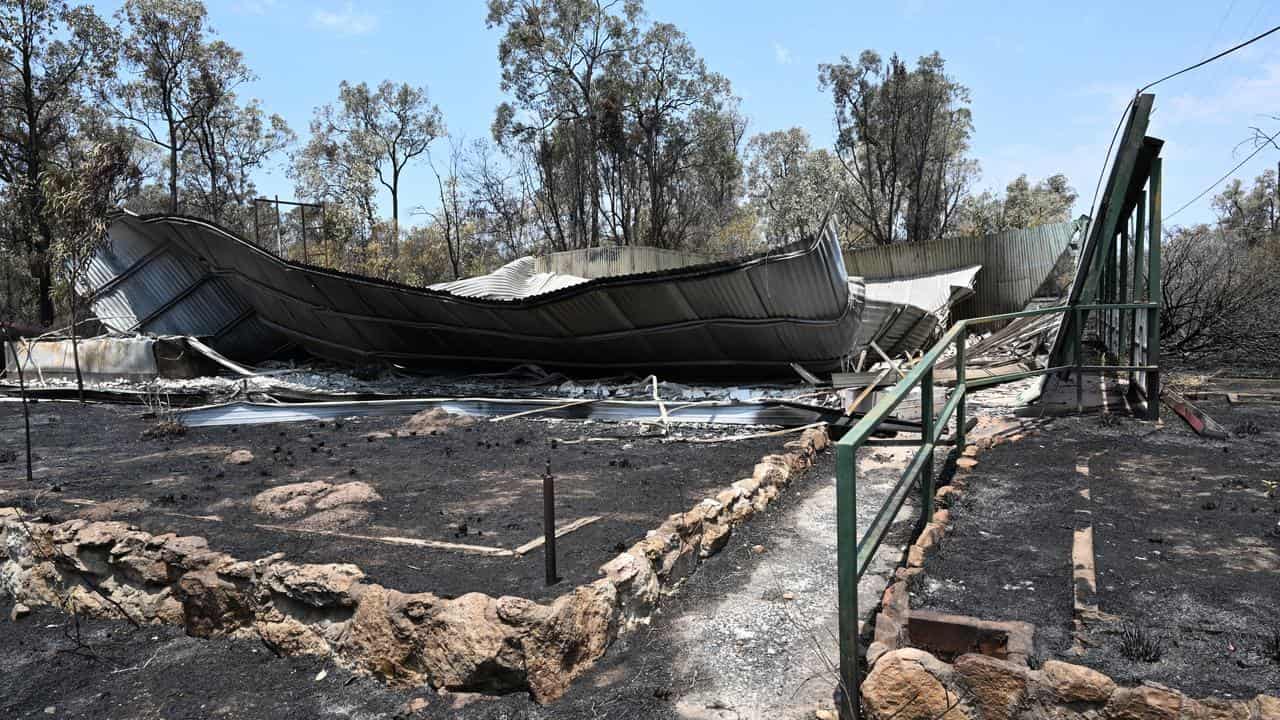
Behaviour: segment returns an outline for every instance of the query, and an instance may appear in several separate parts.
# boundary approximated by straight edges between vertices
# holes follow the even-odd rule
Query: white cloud
[[[355,35],[366,34],[375,30],[378,24],[377,16],[356,9],[349,1],[342,10],[334,11],[318,9],[312,12],[311,23],[312,28],[325,30],[347,35]]]
[[[790,50],[779,43],[775,41],[773,46],[776,62],[783,65],[791,63],[791,54]]]
[[[232,5],[232,11],[239,14],[256,15],[264,15],[271,10],[279,6],[278,0],[239,0]]]

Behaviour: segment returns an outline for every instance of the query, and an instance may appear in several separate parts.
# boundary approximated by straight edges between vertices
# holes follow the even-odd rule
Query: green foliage
[[[937,53],[919,58],[913,71],[895,54],[886,63],[875,51],[865,50],[855,62],[844,56],[839,63],[819,65],[819,85],[832,93],[837,134],[836,151],[847,172],[853,190],[846,195],[852,221],[875,244],[938,239],[947,235],[957,208],[977,174],[977,162],[966,158],[972,127],[968,90],[945,74],[945,62]]]
[[[965,198],[960,205],[952,232],[958,236],[979,236],[1061,222],[1069,220],[1077,195],[1063,174],[1055,174],[1032,185],[1024,174],[1008,184],[1003,198],[988,191]]]
[[[644,24],[641,2],[574,0],[491,0],[488,24],[505,30],[497,51],[502,70],[502,89],[513,97],[498,108],[493,126],[494,139],[532,170],[532,210],[547,247],[556,250],[595,246],[605,242],[696,248],[714,239],[718,226],[734,214],[741,191],[742,170],[737,151],[745,128],[727,79],[710,71],[682,32],[669,23]]]

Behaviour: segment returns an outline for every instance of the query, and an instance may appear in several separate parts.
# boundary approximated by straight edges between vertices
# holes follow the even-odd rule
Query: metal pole
[[[1135,231],[1133,237],[1133,251],[1131,265],[1126,271],[1125,281],[1129,289],[1128,298],[1124,302],[1140,302],[1141,292],[1139,283],[1140,277],[1139,269],[1142,261],[1143,236],[1146,231],[1146,192],[1141,191],[1135,206]],[[1136,341],[1137,329],[1137,310],[1125,313],[1129,320],[1126,326],[1123,341],[1127,349],[1127,365],[1137,365]],[[1130,371],[1127,375],[1130,396],[1132,397],[1138,374]]]
[[[924,372],[921,382],[921,403],[922,445],[927,445],[933,442],[935,429],[933,368],[931,364]],[[919,480],[924,523],[928,522],[933,512],[934,480],[933,455],[923,464]]]
[[[304,257],[304,264],[309,264],[307,242],[307,228],[305,211],[306,209],[306,204],[299,204],[301,218],[302,240],[302,245]]]
[[[1159,420],[1160,392],[1160,373],[1158,368],[1160,359],[1160,308],[1162,304],[1161,269],[1161,183],[1162,159],[1157,157],[1152,160],[1149,182],[1150,191],[1149,202],[1149,253],[1148,286],[1149,301],[1157,306],[1149,310],[1147,352],[1146,364],[1158,369],[1148,371],[1147,384],[1148,419]]]
[[[277,236],[277,256],[284,257],[283,249],[282,230],[280,210],[280,203],[278,193],[275,197],[276,234]]]
[[[1084,331],[1082,326],[1083,318],[1083,313],[1078,307],[1073,310],[1072,332],[1073,354],[1076,367],[1076,401],[1077,413],[1083,413],[1083,364],[1084,366],[1082,336]]]
[[[860,705],[860,670],[858,654],[859,628],[857,557],[857,522],[856,463],[857,447],[839,442],[836,447],[837,479],[837,545],[838,591],[839,676],[842,701],[837,709],[841,720],[856,720]]]
[[[556,558],[555,516],[554,497],[554,477],[551,472],[550,463],[548,459],[543,479],[544,548],[546,582],[548,586],[556,584],[559,580],[557,575]]]
[[[966,359],[967,326],[962,326],[956,340],[956,351],[955,355],[956,377],[954,392],[961,393],[956,408],[956,440],[957,446],[962,452],[966,445],[966,398],[967,394],[965,365]]]

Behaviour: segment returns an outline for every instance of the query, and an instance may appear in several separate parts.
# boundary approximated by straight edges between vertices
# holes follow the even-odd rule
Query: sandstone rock
[[[983,720],[1010,720],[1025,695],[1029,673],[1026,667],[985,655],[975,654],[965,654],[956,659],[953,668],[972,692]]]
[[[1116,684],[1108,676],[1086,667],[1053,660],[1044,661],[1041,668],[1042,676],[1045,682],[1061,702],[1089,702],[1102,703],[1107,701],[1116,689]]]
[[[912,545],[908,550],[907,565],[914,568],[923,567],[925,559],[925,551],[916,545]]]
[[[420,435],[440,434],[446,432],[450,429],[466,427],[476,423],[476,419],[470,415],[450,413],[442,408],[434,408],[414,414],[401,428],[405,432]]]
[[[276,518],[289,518],[301,516],[307,512],[318,497],[333,487],[330,483],[323,481],[311,481],[313,482],[294,483],[271,488],[260,493],[254,497],[251,506],[256,512]]]
[[[1251,720],[1252,711],[1248,703],[1240,701],[1229,701],[1211,697],[1202,700],[1184,699],[1181,714],[1182,720]]]
[[[211,571],[197,571],[187,573],[180,578],[176,587],[176,596],[182,604],[184,623],[188,633],[197,637],[210,637],[215,635],[232,633],[250,624],[254,618],[252,599],[247,592]]]
[[[700,547],[700,556],[705,558],[717,553],[726,545],[731,533],[731,524],[727,522],[706,523],[703,528],[702,541]]]
[[[1257,720],[1280,720],[1280,698],[1266,695],[1259,695],[1254,699],[1254,704],[1257,710]]]
[[[558,699],[567,689],[572,680],[587,669],[602,655],[614,638],[616,627],[616,597],[613,585],[605,580],[580,587],[560,597],[553,603],[551,618],[532,626],[522,642],[531,695],[537,702],[546,703]]]
[[[237,449],[228,454],[224,459],[224,463],[235,465],[245,465],[251,463],[254,459],[252,452],[246,449]]]
[[[333,607],[350,607],[355,604],[351,594],[355,585],[364,578],[364,574],[357,566],[350,564],[315,564],[297,565],[290,563],[276,563],[267,567],[262,578],[262,585],[269,591],[316,608]]]
[[[913,648],[904,648],[888,652],[880,658],[862,685],[863,700],[870,717],[876,720],[968,720],[969,716],[956,693],[944,683],[951,675],[951,668],[929,654]]]
[[[429,701],[425,698],[420,697],[411,699],[404,705],[403,712],[410,715],[419,714],[425,712],[429,706]]]
[[[385,679],[411,684],[420,684],[423,679],[422,673],[426,670],[418,660],[412,626],[399,629],[393,619],[392,601],[389,596],[393,593],[377,585],[370,585],[362,594],[354,615],[341,634],[338,643],[339,651],[359,669]]]
[[[480,593],[469,593],[454,599],[442,601],[429,612],[417,629],[417,649],[423,669],[429,669],[428,682],[435,688],[479,688],[496,692],[522,689],[526,681],[525,659],[521,650],[517,629],[499,619],[493,599]]]
[[[316,500],[314,504],[314,510],[325,510],[344,505],[365,504],[381,501],[382,497],[367,483],[359,481],[354,481],[334,486],[331,490]]]
[[[1120,688],[1113,693],[1105,708],[1105,715],[1112,720],[1178,720],[1184,698],[1179,692],[1151,683],[1132,688]]]
[[[647,559],[628,552],[620,554],[600,568],[600,573],[614,585],[620,610],[620,621],[625,629],[647,621],[658,599],[659,589],[657,576]],[[707,549],[704,543],[703,553]],[[704,530],[704,542],[706,535]]]

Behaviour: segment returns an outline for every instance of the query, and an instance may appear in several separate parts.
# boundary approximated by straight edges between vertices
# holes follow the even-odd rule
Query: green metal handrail
[[[856,707],[860,682],[857,654],[858,630],[857,585],[913,487],[920,487],[922,526],[933,514],[934,482],[933,451],[941,442],[948,422],[955,417],[955,445],[966,446],[966,397],[969,390],[988,385],[1052,373],[1074,371],[1077,376],[1077,407],[1081,405],[1084,370],[1157,372],[1158,367],[1146,365],[1084,365],[1081,331],[1085,312],[1108,310],[1150,313],[1150,324],[1158,323],[1158,303],[1121,303],[1063,305],[962,320],[953,325],[879,401],[836,443],[837,483],[837,523],[840,653],[839,673],[845,701],[840,714],[847,717],[850,706]],[[1063,324],[1071,336],[1072,364],[971,380],[966,380],[964,351],[970,327],[999,321],[1072,312],[1072,322]],[[863,536],[857,537],[856,478],[856,453],[917,384],[921,387],[921,445]],[[956,382],[940,413],[934,414],[934,367],[947,348],[955,345]]]

